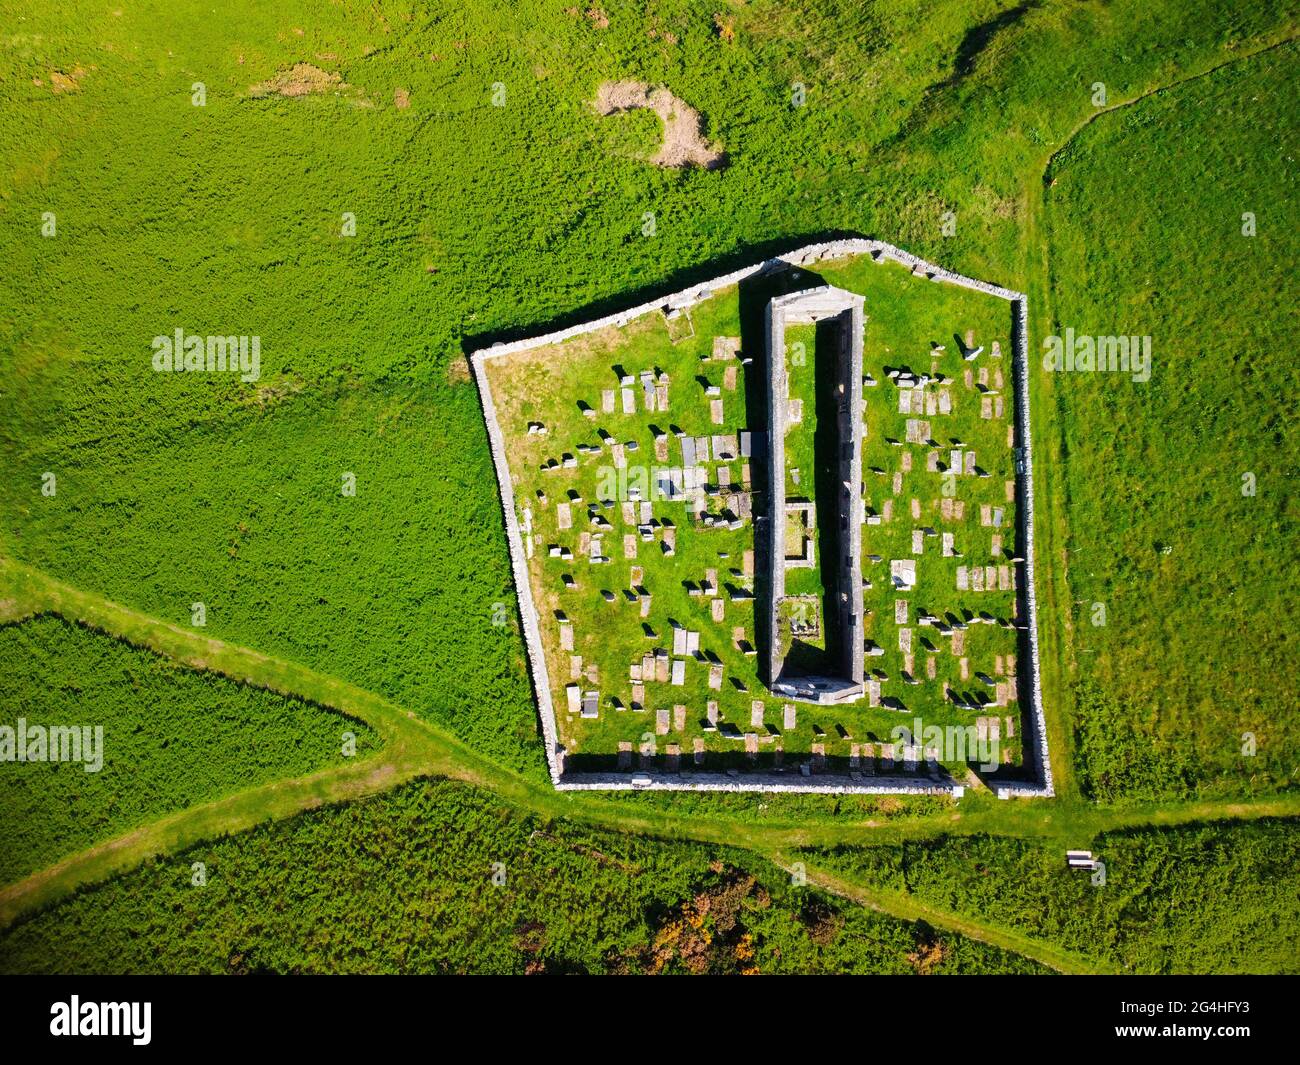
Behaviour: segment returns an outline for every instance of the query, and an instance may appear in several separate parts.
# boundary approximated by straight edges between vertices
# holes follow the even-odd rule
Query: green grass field
[[[103,729],[97,770],[88,773],[89,747],[82,761],[7,762],[0,770],[0,814],[8,827],[0,851],[0,884],[8,883],[78,851],[168,814],[262,784],[344,762],[345,733],[352,733],[351,757],[364,758],[378,749],[377,735],[362,723],[309,703],[198,674],[172,661],[49,617],[0,627],[0,704],[6,708],[6,726],[20,716],[31,726],[97,726]]]
[[[907,892],[939,906],[981,916],[1001,926],[1020,929],[1060,946],[1105,960],[1130,973],[1296,972],[1300,955],[1300,833],[1295,820],[1266,820],[1245,824],[1212,823],[1175,829],[1117,831],[1082,840],[1105,865],[1105,884],[1094,883],[1091,871],[1066,868],[1062,847],[1033,842],[984,836],[942,838],[888,847],[850,848],[810,853],[807,859],[860,880]]]
[[[152,614],[180,620],[196,598],[211,605],[209,631],[332,672],[345,672],[456,731],[509,766],[542,774],[518,634],[490,626],[495,603],[511,601],[503,538],[472,386],[455,374],[467,338],[528,329],[583,307],[828,229],[874,232],[974,275],[1015,282],[1030,165],[1092,109],[1082,85],[1103,79],[1115,100],[1175,71],[1230,57],[1229,45],[1285,25],[1268,4],[1206,6],[1190,33],[1174,33],[1155,4],[1114,10],[1068,5],[1035,8],[969,53],[970,34],[998,5],[945,4],[924,14],[902,3],[797,13],[760,3],[737,13],[734,41],[720,38],[709,5],[680,4],[670,14],[615,11],[606,30],[539,3],[517,12],[423,20],[402,3],[355,11],[290,5],[209,20],[169,4],[94,14],[72,4],[22,18],[5,52],[5,159],[0,237],[12,263],[4,281],[3,445],[12,474],[0,487],[5,552]],[[666,172],[601,147],[611,134],[586,106],[600,80],[631,72],[666,81],[703,114],[731,160],[724,172]],[[150,372],[150,338],[175,328],[262,336],[261,380],[255,384]],[[341,73],[356,94],[250,99],[248,88],[299,60]],[[74,91],[54,93],[50,72],[77,72]],[[56,215],[58,236],[38,240],[44,211]],[[941,234],[943,208],[958,214],[956,237]],[[58,496],[41,496],[42,473],[58,474]],[[793,82],[807,86],[806,107],[790,107]],[[1111,55],[1121,31],[1144,45]],[[341,237],[343,212],[357,216],[357,236]],[[339,495],[346,472],[357,475],[357,496]],[[492,106],[493,83],[507,85],[506,107]],[[165,181],[136,163],[164,159]],[[195,80],[206,85],[205,107],[191,104]],[[641,235],[646,210],[657,216],[653,238]],[[238,161],[231,179],[213,160]]]
[[[1088,793],[1100,799],[1258,793],[1295,785],[1300,728],[1288,679],[1296,674],[1286,618],[1295,599],[1296,501],[1288,488],[1300,442],[1291,409],[1297,377],[1289,352],[1293,329],[1281,310],[1295,284],[1297,183],[1289,161],[1300,148],[1294,117],[1300,98],[1293,75],[1299,52],[1290,45],[1098,119],[1055,161],[1048,176],[1053,328],[1057,333],[1149,335],[1153,346],[1151,380],[1142,384],[1118,373],[1062,373],[1053,388],[1063,441],[1068,530],[1065,544],[1078,647],[1072,695],[1081,777]],[[1128,190],[1149,175],[1150,199],[1134,199]],[[1247,212],[1257,220],[1255,236],[1242,235]],[[1140,233],[1142,238],[1113,244],[1113,233]]]
[[[47,713],[123,736],[133,775],[55,773],[37,790],[0,764],[8,833],[0,854],[3,969],[259,971],[692,968],[680,955],[654,952],[704,893],[739,899],[739,917],[702,964],[717,971],[978,971],[1027,969],[1294,970],[1293,864],[1297,734],[1288,626],[1296,548],[1290,331],[1296,256],[1296,11],[1278,0],[988,0],[604,4],[596,15],[545,0],[505,8],[408,2],[89,5],[0,1],[0,622],[0,638],[2,724]],[[1050,334],[1151,335],[1152,380],[1042,372],[1031,375],[1044,698],[1059,798],[1050,803],[818,796],[556,795],[547,780],[491,460],[466,352],[607,313],[825,236],[880,237],[950,268],[1029,293],[1031,360]],[[662,83],[698,112],[727,165],[711,171],[653,166],[659,123],[648,110],[600,118],[591,105],[602,82]],[[154,372],[152,339],[185,332],[261,338],[258,377]],[[948,319],[897,298],[869,310],[868,338],[896,350],[951,335]],[[815,904],[789,895],[776,868],[805,845],[856,847],[853,860],[820,868]],[[1115,855],[1107,897],[1056,875],[1057,850],[1089,839]],[[477,869],[499,849],[540,900],[489,895]],[[979,336],[1008,335],[999,300],[962,311]],[[335,764],[343,722],[374,752],[363,764]],[[591,850],[664,874],[658,886],[604,865]],[[903,655],[889,609],[882,669],[896,676]],[[329,832],[344,833],[354,865],[321,852]],[[445,773],[497,795],[408,781]],[[212,859],[208,889],[188,888],[189,862]],[[434,893],[415,840],[441,855]],[[929,501],[923,463],[900,494]],[[301,96],[253,89],[275,79],[301,80]],[[73,951],[57,942],[69,923],[89,934]],[[576,894],[548,882],[549,868],[571,870]],[[1278,934],[1251,952],[1249,921]],[[944,930],[938,959],[916,922]],[[170,906],[193,924],[157,932]],[[251,913],[278,886],[285,904]],[[981,466],[999,441],[976,439]],[[824,278],[853,289],[853,268]]]

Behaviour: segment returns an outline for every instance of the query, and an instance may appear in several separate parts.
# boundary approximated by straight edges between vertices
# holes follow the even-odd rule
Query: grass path
[[[805,863],[805,872],[808,882],[829,893],[885,914],[911,922],[924,922],[934,927],[958,933],[973,940],[1026,957],[1063,974],[1087,975],[1117,972],[1108,962],[1079,955],[1049,943],[967,916],[933,906],[908,893],[867,884],[857,879],[809,866]],[[795,860],[787,853],[768,854],[768,858],[789,872]]]
[[[1068,500],[1063,470],[1064,421],[1059,415],[1053,374],[1041,373],[1030,376],[1032,432],[1035,449],[1035,511],[1040,517],[1034,528],[1039,558],[1047,563],[1037,568],[1039,617],[1055,617],[1061,624],[1040,627],[1040,672],[1045,692],[1050,694],[1051,711],[1047,715],[1048,741],[1057,793],[1067,798],[1079,798],[1072,724],[1076,717],[1070,682],[1077,670],[1067,542]],[[1053,323],[1053,282],[1047,233],[1045,181],[1052,164],[1083,130],[1101,117],[1126,108],[1237,63],[1245,62],[1300,39],[1300,35],[1279,31],[1250,50],[1191,71],[1169,82],[1153,85],[1136,94],[1090,111],[1076,123],[1063,140],[1041,153],[1023,191],[1023,270],[1030,313],[1030,364],[1034,359],[1035,342]]]
[[[1261,55],[1294,42],[1300,38],[1300,34],[1290,32],[1288,28],[1263,36],[1257,46],[1216,62],[1210,62],[1169,81],[1152,85],[1138,93],[1100,107],[1096,107],[1082,118],[1059,143],[1044,155],[1039,175],[1040,181],[1053,160],[1090,124],[1107,114],[1133,106],[1159,93],[1178,88],[1186,83],[1206,77],[1228,66],[1249,61]]]
[[[1046,838],[1084,845],[1096,834],[1111,828],[1300,814],[1300,794],[1256,802],[1211,802],[1104,808],[1065,798],[1050,802],[1000,802],[972,795],[958,807],[923,817],[808,823],[774,820],[756,824],[717,816],[687,815],[632,805],[618,798],[559,792],[498,767],[450,735],[382,697],[310,669],[162,621],[55,580],[23,564],[0,559],[0,605],[9,619],[49,612],[203,670],[338,709],[370,724],[385,742],[379,753],[363,761],[265,785],[179,812],[95,846],[0,889],[0,928],[87,884],[103,881],[157,855],[176,853],[207,839],[332,803],[373,795],[420,776],[444,776],[489,789],[507,801],[548,819],[569,819],[602,828],[655,837],[746,848],[764,857],[798,847],[894,842],[950,834],[981,833]],[[894,900],[898,917],[907,912],[903,901]]]

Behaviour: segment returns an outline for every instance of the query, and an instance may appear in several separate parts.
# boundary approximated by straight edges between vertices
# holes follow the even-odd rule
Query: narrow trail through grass
[[[656,801],[646,796],[556,792],[542,776],[520,775],[416,711],[421,708],[399,694],[397,702],[339,678],[351,670],[325,664],[322,672],[150,616],[0,556],[0,626],[44,614],[57,616],[195,669],[332,708],[367,722],[384,742],[378,753],[348,764],[279,780],[172,813],[80,851],[0,889],[0,930],[84,887],[104,882],[155,856],[175,855],[213,838],[289,818],[324,805],[372,797],[420,777],[448,777],[494,792],[500,801],[551,819],[666,840],[688,840],[740,848],[782,865],[808,860],[796,847],[865,846],[954,835],[982,834],[1051,841],[1053,846],[1087,846],[1097,834],[1120,829],[1300,815],[1300,792],[1249,799],[1156,802],[1107,807],[1084,800],[1076,772],[1074,682],[1081,656],[1075,641],[1067,540],[1071,507],[1065,475],[1065,438],[1054,375],[1034,372],[1030,379],[1035,454],[1040,632],[1048,734],[1057,793],[1055,800],[998,802],[978,790],[938,812],[903,809],[895,815],[843,814],[800,821],[798,813],[773,801],[772,813],[751,821],[753,811]],[[1285,29],[1252,39],[1248,50],[1200,55],[1167,80],[1100,108],[1084,108],[1064,136],[1035,139],[1041,150],[1030,163],[1016,163],[1003,192],[1024,197],[1021,230],[992,256],[1018,263],[1030,310],[1031,344],[1054,321],[1052,263],[1045,181],[1061,154],[1097,119],[1296,41],[1298,35]],[[809,884],[906,921],[921,921],[1027,957],[1064,973],[1108,972],[1107,962],[1077,954],[971,915],[937,908],[909,893],[881,886],[857,876],[807,867]],[[407,138],[408,146],[435,116],[430,112]],[[528,316],[556,312],[550,304],[526,308]],[[975,64],[968,59],[956,73],[970,75]],[[100,583],[111,595],[131,595]],[[722,203],[729,225],[732,205]]]
[[[928,904],[907,893],[884,888],[810,866],[805,861],[804,870],[808,882],[829,893],[892,916],[914,922],[922,922],[1028,958],[1064,974],[1101,974],[1117,971],[1102,961],[1081,956],[1040,940]],[[788,854],[776,853],[767,857],[788,871],[792,871],[794,863]]]
[[[784,848],[894,842],[952,834],[987,833],[1085,843],[1099,832],[1121,827],[1300,814],[1300,794],[1253,803],[1210,802],[1106,808],[1067,799],[1002,803],[980,796],[938,814],[896,820],[874,819],[828,823],[779,821],[757,824],[716,816],[687,815],[630,806],[616,798],[562,793],[504,770],[406,709],[338,679],[167,623],[72,587],[10,560],[0,560],[0,599],[12,602],[9,618],[51,613],[170,657],[186,665],[339,709],[366,722],[379,733],[385,745],[378,755],[364,761],[266,785],[172,815],[95,846],[0,890],[0,928],[88,884],[103,881],[155,855],[175,854],[209,837],[239,831],[325,804],[366,797],[421,776],[445,776],[491,790],[504,800],[542,815],[640,835],[741,847],[765,857]]]
[[[1057,626],[1040,626],[1040,670],[1045,691],[1051,693],[1051,710],[1047,715],[1048,742],[1057,796],[1078,801],[1081,797],[1075,773],[1072,688],[1068,681],[1076,669],[1067,548],[1068,503],[1063,473],[1064,421],[1060,418],[1051,374],[1036,374],[1030,378],[1032,433],[1036,451],[1035,476],[1036,514],[1048,517],[1035,523],[1038,556],[1047,562],[1037,568],[1040,614],[1059,620]],[[1045,218],[1046,178],[1054,162],[1086,128],[1099,119],[1237,63],[1246,62],[1300,39],[1295,33],[1279,33],[1257,47],[1095,109],[1083,116],[1060,142],[1045,148],[1028,177],[1021,196],[1026,223],[1022,236],[1024,286],[1029,306],[1031,361],[1035,330],[1053,321],[1052,278]]]

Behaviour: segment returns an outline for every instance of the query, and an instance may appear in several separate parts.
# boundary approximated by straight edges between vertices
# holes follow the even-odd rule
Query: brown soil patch
[[[409,107],[410,103],[410,95],[408,91],[400,87],[395,89],[394,96],[394,106],[398,109],[405,109]]]
[[[447,368],[447,379],[453,383],[463,383],[471,380],[471,367],[467,357],[454,357],[449,362]]]
[[[50,72],[51,89],[56,94],[70,93],[79,91],[79,82],[85,76],[86,70],[78,64],[69,74],[56,70]]]
[[[604,29],[608,28],[610,21],[607,13],[599,7],[593,6],[584,11],[575,5],[564,8],[564,13],[571,18],[584,17],[599,29]]]
[[[311,64],[299,63],[286,70],[279,71],[271,78],[264,82],[250,86],[249,95],[256,98],[276,94],[290,98],[323,93],[347,87],[339,74],[325,71]]]
[[[260,383],[250,392],[243,396],[241,402],[247,406],[255,406],[261,409],[268,409],[303,391],[306,384],[304,380],[292,375],[283,375],[277,378]]]
[[[660,149],[649,161],[661,167],[680,168],[696,166],[711,170],[720,168],[726,164],[725,153],[706,139],[701,114],[663,87],[653,88],[640,81],[605,82],[599,88],[594,105],[598,114],[603,116],[648,107],[660,117],[664,128],[664,138]]]

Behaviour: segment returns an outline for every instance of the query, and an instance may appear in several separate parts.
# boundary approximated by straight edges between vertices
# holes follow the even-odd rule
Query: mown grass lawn
[[[881,757],[904,762],[897,727],[971,725],[987,713],[996,717],[1009,761],[1024,731],[1014,699],[1019,645],[1010,575],[1019,572],[1013,491],[1016,474],[1009,431],[1014,411],[1010,305],[999,299],[912,275],[904,267],[863,258],[832,261],[778,280],[783,289],[832,281],[866,297],[864,370],[876,384],[865,390],[864,503],[884,520],[864,527],[865,631],[884,652],[864,660],[879,685],[876,700],[829,708],[801,706],[791,727],[761,676],[762,636],[754,621],[764,588],[753,520],[734,530],[705,522],[743,511],[732,492],[746,493],[761,510],[767,478],[760,439],[768,424],[765,343],[757,327],[770,294],[744,287],[721,290],[692,309],[690,324],[674,342],[671,323],[651,312],[627,326],[487,359],[483,363],[506,450],[548,669],[551,694],[569,769],[611,768],[622,744],[624,769],[689,761],[699,741],[705,768],[790,765],[814,752],[844,771],[862,743],[890,745]],[[785,358],[797,418],[786,425],[786,498],[813,501],[817,566],[787,570],[787,596],[782,609],[823,624],[825,529],[838,529],[838,488],[822,428],[833,419],[832,370],[822,366],[814,326],[789,330]],[[902,367],[935,376],[913,418],[899,411],[900,390],[887,374]],[[815,671],[826,632],[811,641],[783,639],[795,668]],[[889,568],[895,559],[914,559],[919,579],[911,593],[894,589]],[[686,467],[701,469],[711,487],[698,517],[685,484]],[[927,614],[970,626],[947,637],[920,622]],[[675,647],[674,630],[700,633],[699,656]],[[586,693],[597,692],[596,717],[580,717],[578,704]],[[965,779],[965,754],[935,749]],[[966,340],[985,351],[978,365],[960,358]],[[972,703],[982,694],[990,711],[957,705],[949,689]],[[748,459],[736,439],[746,431],[757,441]],[[670,683],[671,662],[683,662],[683,684]],[[787,542],[787,558],[801,553],[802,533]],[[718,729],[707,727],[709,703],[716,704]],[[930,430],[905,440],[911,421]],[[950,556],[940,547],[943,533],[954,538]],[[954,446],[966,461],[952,468]]]

